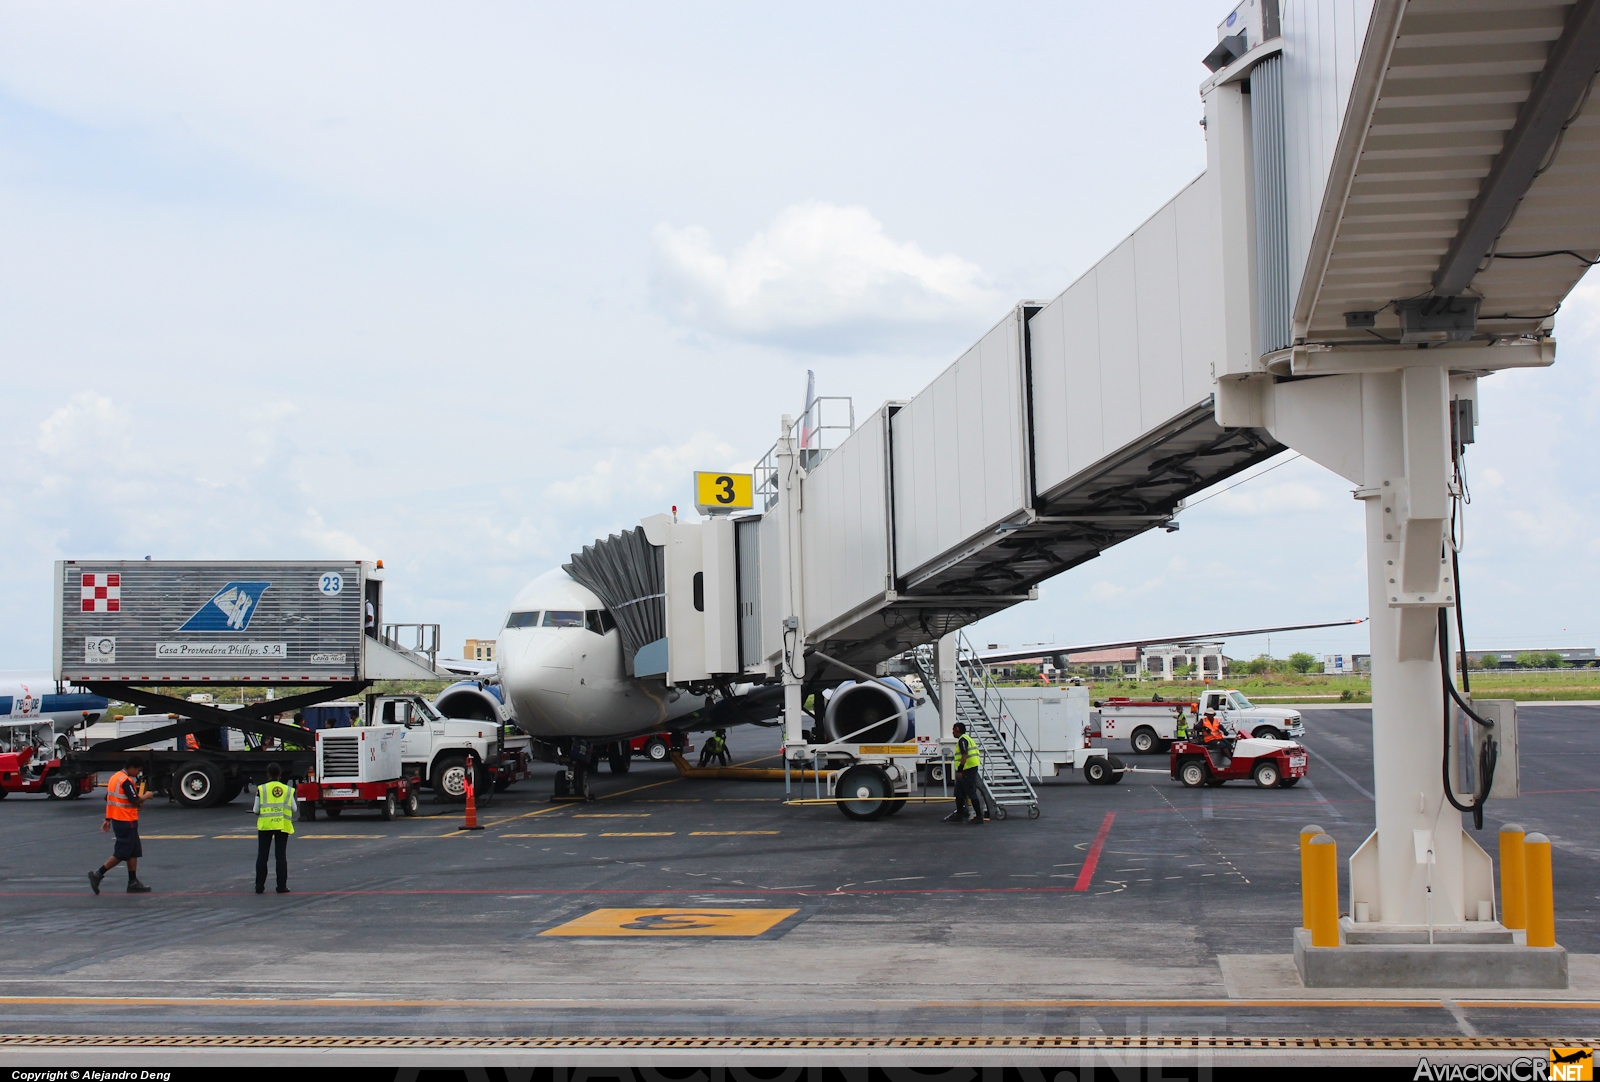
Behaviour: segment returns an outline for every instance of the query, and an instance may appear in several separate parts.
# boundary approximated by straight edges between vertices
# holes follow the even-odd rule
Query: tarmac
[[[1368,710],[1306,708],[1311,775],[1292,791],[1241,784],[1192,791],[1165,776],[1166,756],[1119,755],[1142,769],[1115,786],[1089,786],[1076,776],[1045,781],[1038,820],[1019,815],[977,826],[941,824],[947,805],[922,803],[878,822],[850,822],[832,808],[784,806],[781,782],[684,780],[672,765],[637,760],[626,775],[596,774],[593,803],[551,804],[553,766],[486,803],[480,832],[460,832],[462,810],[424,800],[422,816],[383,823],[374,811],[302,823],[289,846],[291,895],[253,894],[254,828],[247,797],[201,812],[154,800],[143,812],[145,896],[126,896],[121,869],[93,896],[84,875],[109,855],[100,801],[11,796],[0,809],[9,826],[0,845],[0,1056],[15,1066],[57,1063],[69,1045],[75,1062],[137,1063],[118,1038],[229,1035],[260,1064],[293,1050],[298,1062],[360,1062],[363,1041],[432,1041],[439,1054],[472,1046],[479,1062],[616,1062],[630,1037],[681,1037],[721,1043],[721,1061],[780,1062],[804,1047],[811,1062],[968,1062],[979,1038],[1017,1063],[1098,1048],[1192,1062],[1199,1039],[1247,1062],[1309,1062],[1282,1042],[1362,1038],[1366,1050],[1328,1046],[1310,1062],[1382,1062],[1375,1039],[1401,1039],[1394,1062],[1416,1063],[1415,1041],[1431,1041],[1445,1058],[1524,1043],[1576,1042],[1600,1022],[1600,877],[1593,705],[1525,704],[1521,711],[1522,799],[1491,804],[1482,841],[1491,852],[1501,821],[1548,833],[1555,844],[1557,940],[1571,952],[1572,988],[1559,992],[1309,990],[1300,985],[1289,951],[1299,912],[1297,831],[1316,822],[1338,841],[1341,864],[1373,827]],[[729,734],[735,764],[775,765],[775,731],[744,727]],[[191,1045],[195,1056],[224,1056],[214,1040]],[[896,1041],[936,1039],[913,1053]]]

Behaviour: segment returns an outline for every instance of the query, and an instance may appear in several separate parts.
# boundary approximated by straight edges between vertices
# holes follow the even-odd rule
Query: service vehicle
[[[454,803],[466,800],[466,773],[469,757],[474,764],[476,797],[480,801],[531,775],[530,738],[520,735],[507,735],[507,726],[499,721],[443,717],[424,696],[416,694],[385,695],[369,694],[360,717],[366,727],[396,727],[402,733],[398,751],[405,777],[433,789],[436,798]]]
[[[1077,686],[1011,687],[996,688],[1001,703],[999,723],[1004,737],[1018,736],[1007,741],[1019,766],[1030,778],[1057,777],[1062,769],[1080,770],[1089,784],[1114,784],[1121,781],[1126,768],[1120,759],[1104,748],[1090,745],[1094,733],[1088,687]]]
[[[1170,776],[1187,787],[1218,786],[1234,780],[1252,780],[1261,788],[1292,787],[1308,773],[1308,752],[1304,746],[1288,741],[1249,737],[1243,737],[1209,749],[1201,743],[1184,739],[1172,741],[1169,751]]]
[[[76,779],[118,770],[132,757],[142,761],[149,790],[169,793],[185,807],[208,807],[234,799],[248,784],[265,782],[267,767],[276,762],[289,782],[301,781],[316,768],[315,737],[310,730],[276,720],[333,700],[353,698],[377,680],[438,679],[432,658],[399,644],[401,630],[423,626],[384,623],[382,561],[130,561],[62,560],[55,563],[54,679],[110,699],[134,704],[165,723],[103,739],[66,753],[61,769]],[[277,698],[230,707],[162,693],[168,688],[223,687],[273,687]]]
[[[63,768],[53,724],[49,718],[0,718],[0,800],[13,793],[44,793],[49,799],[74,799],[94,790],[95,776],[74,777]]]
[[[378,724],[321,730],[316,733],[316,765],[314,775],[295,787],[304,820],[315,820],[319,809],[330,818],[337,818],[346,810],[369,808],[379,810],[382,820],[391,821],[400,813],[413,817],[420,811],[419,781],[404,770],[402,749],[407,730],[404,726]]]
[[[653,762],[666,762],[674,750],[685,756],[696,750],[683,733],[659,732],[634,737],[628,742],[631,755],[643,757]]]
[[[1207,689],[1196,699],[1148,700],[1114,697],[1098,702],[1101,736],[1106,739],[1127,739],[1136,754],[1160,753],[1177,735],[1181,721],[1189,732],[1202,715],[1213,712],[1228,728],[1256,738],[1278,740],[1303,736],[1305,731],[1302,713],[1291,708],[1255,706],[1239,691],[1231,689]]]

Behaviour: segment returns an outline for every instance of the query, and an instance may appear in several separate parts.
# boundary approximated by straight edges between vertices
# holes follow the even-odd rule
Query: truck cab
[[[1241,691],[1229,689],[1205,690],[1199,705],[1199,715],[1214,711],[1218,718],[1242,736],[1278,740],[1303,737],[1305,731],[1303,716],[1299,711],[1287,708],[1255,706]]]
[[[477,800],[485,799],[501,768],[503,728],[498,722],[443,717],[420,694],[368,695],[362,721],[367,725],[391,725],[403,727],[400,755],[403,771],[407,777],[418,777],[433,789],[437,798],[453,802],[465,800],[467,762],[470,755],[476,767]]]

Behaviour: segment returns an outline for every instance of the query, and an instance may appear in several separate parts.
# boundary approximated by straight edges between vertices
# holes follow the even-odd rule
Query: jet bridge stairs
[[[955,715],[978,744],[981,755],[979,773],[1000,818],[1005,818],[1008,808],[1026,808],[1030,819],[1039,817],[1039,797],[1021,763],[1026,762],[1038,777],[1035,752],[1015,724],[1007,725],[1001,695],[984,664],[963,634],[958,639],[956,678],[954,682]],[[922,647],[911,653],[912,660],[931,701],[939,707],[939,685],[935,647]]]

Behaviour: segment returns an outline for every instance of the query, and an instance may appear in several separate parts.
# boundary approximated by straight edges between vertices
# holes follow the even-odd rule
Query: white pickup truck
[[[531,762],[527,749],[527,738],[507,738],[502,722],[442,717],[421,695],[385,695],[369,694],[363,712],[363,723],[374,726],[391,725],[403,727],[400,753],[405,777],[416,777],[433,789],[437,799],[449,802],[464,801],[466,764],[470,754],[478,771],[474,780],[477,801],[488,800],[491,790],[498,791],[528,775]]]
[[[1191,732],[1200,716],[1213,711],[1220,720],[1243,736],[1279,740],[1302,737],[1305,731],[1302,713],[1291,708],[1254,706],[1239,690],[1214,689],[1203,692],[1199,700],[1136,700],[1125,698],[1109,698],[1098,703],[1101,737],[1108,739],[1127,739],[1134,753],[1143,754],[1164,751],[1168,742],[1175,738],[1180,720]]]

